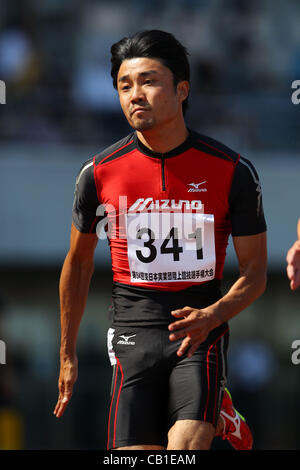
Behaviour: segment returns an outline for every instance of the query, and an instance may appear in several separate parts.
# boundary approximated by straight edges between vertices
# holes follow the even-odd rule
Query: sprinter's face
[[[188,82],[183,81],[178,83],[175,88],[173,75],[170,69],[163,65],[159,60],[146,58],[134,58],[124,60],[121,65],[118,73],[117,84],[121,107],[130,125],[135,129],[139,131],[144,131],[156,128],[177,119],[182,113],[182,101],[187,97],[188,91]]]

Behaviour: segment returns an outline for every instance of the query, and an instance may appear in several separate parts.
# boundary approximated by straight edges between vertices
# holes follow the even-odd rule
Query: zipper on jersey
[[[162,184],[162,190],[165,191],[166,191],[165,178],[165,158],[162,154],[161,159],[161,168]]]

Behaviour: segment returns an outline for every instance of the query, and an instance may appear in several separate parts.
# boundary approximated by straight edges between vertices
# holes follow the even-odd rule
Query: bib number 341
[[[136,282],[152,281],[158,280],[162,282],[167,281],[175,282],[185,280],[187,273],[204,270],[210,279],[214,278],[215,264],[214,216],[212,215],[193,213],[170,214],[162,213],[128,213],[126,223],[129,267],[131,272],[131,281]],[[198,277],[193,277],[194,282],[201,282]]]
[[[144,263],[150,263],[154,261],[157,255],[157,249],[154,244],[156,239],[155,234],[150,228],[143,227],[137,231],[137,239],[142,239],[144,244],[144,248],[148,248],[149,252],[148,256],[145,256],[141,250],[136,250],[136,255],[139,260]],[[173,254],[173,261],[180,261],[180,255],[183,251],[183,247],[179,245],[178,228],[172,227],[169,233],[162,243],[160,247],[160,254]],[[193,233],[188,234],[188,238],[196,238],[196,256],[198,260],[203,259],[202,234],[202,228],[198,227]],[[144,234],[148,235],[148,240],[143,239]]]

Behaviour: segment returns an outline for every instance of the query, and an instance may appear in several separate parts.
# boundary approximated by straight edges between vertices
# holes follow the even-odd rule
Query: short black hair
[[[137,33],[130,37],[126,37],[111,46],[111,74],[113,81],[113,85],[117,90],[117,77],[119,69],[123,61],[127,59],[143,57],[159,60],[162,64],[170,69],[173,74],[174,84],[175,88],[179,81],[185,80],[190,82],[190,67],[188,59],[188,50],[170,33],[159,30],[145,30]],[[188,105],[188,97],[181,103],[184,115]]]

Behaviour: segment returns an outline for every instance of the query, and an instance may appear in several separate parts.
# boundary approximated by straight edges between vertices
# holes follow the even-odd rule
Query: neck
[[[189,133],[183,121],[182,126],[167,126],[161,127],[157,129],[152,129],[144,131],[137,131],[137,136],[140,141],[147,147],[151,150],[155,152],[162,153],[166,153],[172,150],[180,145],[188,138]]]

